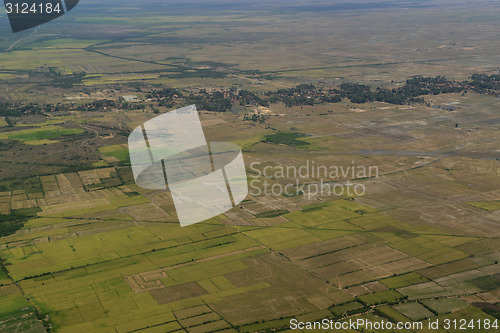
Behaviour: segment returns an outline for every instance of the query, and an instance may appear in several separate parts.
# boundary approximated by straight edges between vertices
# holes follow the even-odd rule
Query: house
[[[130,102],[138,102],[140,101],[136,95],[123,95],[125,96],[121,96],[120,99],[121,101]]]

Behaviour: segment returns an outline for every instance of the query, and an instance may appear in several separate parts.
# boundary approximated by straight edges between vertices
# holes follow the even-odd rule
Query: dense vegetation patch
[[[280,216],[286,214],[291,213],[287,210],[276,210],[274,211],[270,211],[257,214],[255,214],[255,217],[258,218],[271,218]]]
[[[13,211],[9,214],[0,214],[0,237],[11,235],[24,226],[24,222],[28,219],[37,215],[35,213],[41,210],[38,208],[35,209],[24,209]]]
[[[425,103],[421,96],[454,93],[461,93],[466,94],[469,90],[481,94],[500,95],[500,75],[474,74],[466,81],[459,81],[449,80],[443,76],[429,77],[415,77],[407,80],[402,86],[390,89],[383,87],[372,87],[366,84],[352,83],[344,83],[334,88],[319,87],[312,84],[301,84],[291,88],[267,92],[260,96],[249,91],[232,89],[210,93],[202,90],[200,94],[190,96],[189,100],[198,105],[200,109],[223,112],[230,111],[232,102],[242,105],[257,105],[266,107],[274,103],[282,103],[289,107],[305,105],[313,105],[325,103],[338,103],[347,98],[353,103],[360,104],[376,101],[399,105]],[[256,121],[259,119],[250,119]]]
[[[297,139],[305,137],[307,136],[305,134],[292,132],[293,133],[287,133],[283,132],[285,133],[278,133],[270,135],[266,135],[265,138],[264,142],[279,144],[282,144],[290,146],[299,146],[308,145],[311,144],[305,141],[299,140]]]

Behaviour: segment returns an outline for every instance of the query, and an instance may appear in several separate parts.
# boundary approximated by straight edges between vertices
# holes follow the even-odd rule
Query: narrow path
[[[5,52],[10,52],[15,46],[16,45],[23,40],[36,34],[38,27],[36,27],[34,31],[30,34],[26,36],[21,38],[16,41],[11,45],[9,47]]]
[[[83,124],[78,124],[80,128],[82,128],[84,130],[93,131],[95,133],[95,137],[92,139],[88,140],[88,142],[85,140],[83,140],[80,146],[82,148],[85,143],[89,144],[91,142],[96,141],[99,137],[99,133],[95,129],[88,126],[82,125]]]

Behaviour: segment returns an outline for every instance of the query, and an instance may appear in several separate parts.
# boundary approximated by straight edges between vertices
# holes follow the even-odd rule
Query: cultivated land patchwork
[[[291,317],[303,321],[360,319],[400,322],[445,319],[500,320],[500,134],[497,24],[500,8],[492,3],[446,5],[446,1],[385,4],[382,10],[367,3],[348,6],[304,7],[300,2],[252,5],[225,4],[219,7],[173,5],[169,14],[151,10],[146,3],[125,2],[117,9],[108,4],[81,4],[68,16],[22,35],[0,34],[0,153],[0,332],[253,332],[288,331]],[[143,189],[134,184],[126,140],[132,129],[160,114],[193,103],[197,103],[208,142],[235,142],[243,150],[251,193],[236,209],[193,226],[180,228],[170,192]],[[342,184],[344,193],[310,192],[324,185]],[[362,196],[351,192],[357,183],[367,189]],[[272,192],[287,187],[292,193]],[[358,173],[373,167],[374,174]],[[125,101],[132,94],[138,101]]]

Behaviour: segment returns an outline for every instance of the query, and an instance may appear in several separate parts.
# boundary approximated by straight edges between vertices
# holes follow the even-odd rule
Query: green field
[[[29,143],[33,142],[37,142],[44,141],[49,142],[52,140],[67,136],[84,133],[83,129],[72,129],[64,128],[57,126],[46,126],[40,128],[28,129],[5,133],[0,134],[0,139],[6,139],[17,140]]]
[[[474,202],[468,203],[469,205],[482,209],[489,211],[493,211],[500,210],[500,201],[482,201],[480,202]]]
[[[126,161],[130,158],[129,157],[128,149],[120,145],[111,145],[113,146],[101,147],[99,148],[99,152],[107,156],[111,156],[116,158],[121,161]]]

